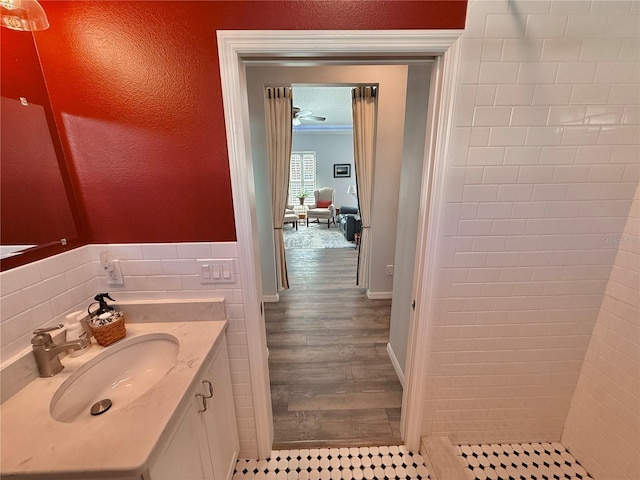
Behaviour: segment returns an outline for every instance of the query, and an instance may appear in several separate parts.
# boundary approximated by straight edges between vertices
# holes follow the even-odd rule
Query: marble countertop
[[[94,342],[89,352],[74,358],[67,356],[61,360],[65,368],[52,378],[37,378],[0,406],[0,431],[2,441],[0,472],[1,478],[114,478],[140,478],[164,432],[169,431],[178,420],[174,414],[193,400],[187,393],[195,381],[202,367],[213,354],[215,344],[222,338],[227,321],[200,321],[194,322],[127,323],[127,337],[107,347],[101,347]],[[99,354],[132,338],[151,333],[167,333],[178,339],[180,346],[176,363],[166,375],[136,400],[106,415],[94,417],[89,416],[73,423],[64,423],[54,420],[49,413],[50,400],[60,385],[84,364]]]

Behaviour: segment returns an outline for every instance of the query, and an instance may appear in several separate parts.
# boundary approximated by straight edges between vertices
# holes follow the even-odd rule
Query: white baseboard
[[[366,295],[368,299],[392,299],[392,292],[371,292],[370,290],[366,290]]]
[[[274,295],[263,295],[263,302],[268,303],[275,303],[279,301],[279,294],[277,293]]]
[[[391,343],[387,343],[386,349],[395,371],[401,384],[404,390],[405,386],[405,379],[404,374],[401,368],[393,350],[390,344]]]

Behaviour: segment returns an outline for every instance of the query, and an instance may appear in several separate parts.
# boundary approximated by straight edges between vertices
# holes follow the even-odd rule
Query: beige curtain
[[[267,139],[272,203],[272,218],[274,229],[274,251],[276,263],[277,291],[289,288],[285,255],[284,238],[282,229],[289,187],[290,161],[292,145],[292,117],[293,113],[292,92],[290,87],[280,87],[274,88],[270,87],[265,89],[266,132]]]
[[[354,146],[354,158],[356,177],[358,201],[362,225],[358,260],[357,285],[364,288],[369,287],[370,253],[371,238],[370,234],[372,181],[373,180],[374,146],[376,123],[376,87],[370,86],[363,86],[352,89],[353,132]]]

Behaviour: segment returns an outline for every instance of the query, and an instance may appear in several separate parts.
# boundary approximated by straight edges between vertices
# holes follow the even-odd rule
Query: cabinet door
[[[224,337],[211,365],[202,378],[204,382],[202,386],[203,393],[209,394],[209,387],[205,382],[211,383],[212,397],[207,399],[207,410],[199,415],[204,422],[215,480],[227,480],[232,478],[236,460],[239,450],[239,444],[232,390],[229,363],[226,342]]]
[[[145,478],[152,480],[209,480],[214,478],[211,466],[211,460],[207,445],[207,437],[197,410],[195,397],[193,403],[188,406],[173,436],[162,448]]]

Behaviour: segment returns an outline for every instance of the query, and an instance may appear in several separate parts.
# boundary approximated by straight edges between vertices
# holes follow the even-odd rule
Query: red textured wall
[[[42,1],[52,27],[34,34],[53,109],[60,129],[75,188],[87,223],[88,241],[104,243],[135,242],[229,241],[236,240],[216,43],[216,29],[369,29],[464,28],[466,1],[305,1],[203,2],[134,1],[130,2]]]

